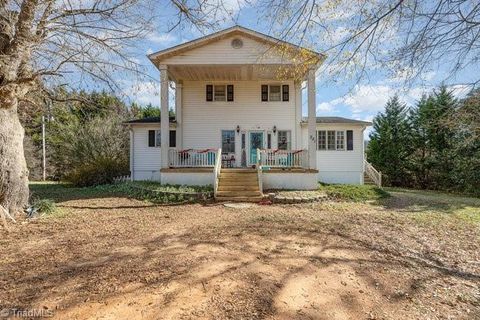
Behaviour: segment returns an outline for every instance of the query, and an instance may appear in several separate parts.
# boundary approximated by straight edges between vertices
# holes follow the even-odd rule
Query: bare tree
[[[158,17],[152,13],[168,11],[173,13],[172,18],[161,26],[172,30],[186,24],[192,25],[202,30],[213,27],[219,20],[228,18],[229,12],[224,10],[220,1],[202,0],[198,1],[180,0],[157,1],[141,0],[0,0],[0,215],[14,217],[15,213],[22,211],[28,201],[28,172],[25,160],[23,146],[24,131],[19,120],[17,112],[19,102],[28,98],[31,93],[43,90],[57,78],[74,85],[87,81],[99,81],[114,88],[117,79],[126,72],[140,73],[140,69],[130,52],[136,40],[152,29],[153,23]]]
[[[455,78],[463,70],[478,68],[480,56],[480,2],[476,0],[339,0],[258,0],[257,5],[266,10],[257,10],[266,13],[259,19],[268,25],[271,33],[275,34],[281,39],[312,47],[327,54],[329,58],[326,67],[332,76],[341,76],[348,75],[358,81],[363,80],[370,75],[370,71],[385,72],[390,75],[400,76],[408,82],[417,80],[428,71],[437,69],[440,65],[447,68],[447,74],[442,80],[459,81]],[[478,73],[465,81],[471,85],[476,86],[480,80]]]

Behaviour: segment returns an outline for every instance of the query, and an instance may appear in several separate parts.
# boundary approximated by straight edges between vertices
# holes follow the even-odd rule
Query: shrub
[[[50,199],[39,199],[34,202],[33,205],[34,210],[41,214],[49,214],[53,213],[56,209],[56,205],[54,201]]]
[[[122,119],[120,116],[110,115],[107,117],[98,117],[82,121],[73,119],[66,124],[59,123],[55,128],[52,140],[55,147],[54,158],[59,176],[77,186],[91,186],[112,183],[114,177],[121,175],[125,175],[129,173],[128,162],[128,146],[129,142],[128,131],[122,124]]]

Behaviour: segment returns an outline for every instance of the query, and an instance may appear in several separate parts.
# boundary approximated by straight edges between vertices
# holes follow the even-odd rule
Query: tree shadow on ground
[[[376,302],[369,297],[391,297],[395,303],[404,302],[417,295],[426,284],[440,278],[476,282],[480,281],[480,275],[443,262],[411,248],[401,247],[396,252],[384,245],[356,237],[347,232],[322,225],[303,225],[296,221],[288,223],[265,219],[257,219],[224,226],[195,229],[173,234],[157,234],[147,239],[138,239],[132,243],[120,241],[108,246],[95,245],[102,242],[101,232],[92,234],[90,238],[77,240],[63,239],[69,250],[56,245],[44,250],[33,250],[16,257],[7,265],[0,265],[0,283],[5,283],[5,290],[0,295],[0,301],[8,302],[12,306],[26,308],[55,302],[60,304],[59,314],[68,314],[89,303],[109,301],[109,304],[137,301],[147,315],[161,308],[166,318],[196,317],[257,319],[278,315],[287,318],[305,318],[330,319],[335,312],[347,315],[364,313]],[[309,301],[308,294],[324,301],[297,309],[299,301]],[[122,312],[106,305],[89,305],[97,308],[96,312]],[[391,276],[378,274],[379,268],[399,271]],[[353,273],[360,286],[350,283],[343,285]],[[55,257],[61,249],[64,254],[61,260]],[[329,283],[330,292],[318,279]],[[415,273],[415,278],[401,275],[402,271],[406,274]],[[365,294],[358,294],[355,290],[364,290]],[[290,294],[295,297],[284,302]],[[315,295],[315,291],[322,293],[322,297]],[[390,304],[385,310],[396,307]],[[154,294],[154,299],[145,293]],[[13,283],[7,279],[16,279]]]

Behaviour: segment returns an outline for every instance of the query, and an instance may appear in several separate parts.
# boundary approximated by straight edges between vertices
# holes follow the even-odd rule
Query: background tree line
[[[386,184],[394,186],[411,187],[426,189],[442,190],[480,194],[480,89],[473,90],[463,99],[457,100],[452,93],[446,86],[442,86],[429,94],[422,97],[412,108],[401,102],[397,95],[391,98],[387,103],[384,112],[378,114],[373,121],[373,131],[370,135],[370,140],[367,150],[367,159],[379,170],[384,174]]]
[[[114,177],[129,174],[129,137],[128,128],[122,122],[133,119],[160,115],[160,109],[150,104],[142,106],[135,103],[127,104],[115,95],[105,92],[66,91],[60,89],[56,93],[58,100],[45,104],[43,100],[43,108],[36,108],[26,103],[21,103],[19,109],[20,117],[22,124],[25,128],[25,153],[30,180],[41,180],[43,172],[42,161],[42,116],[45,117],[46,137],[47,179],[68,181],[80,186],[94,185],[112,182]]]

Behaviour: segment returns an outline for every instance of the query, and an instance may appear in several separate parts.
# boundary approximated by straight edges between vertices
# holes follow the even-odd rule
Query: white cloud
[[[343,102],[343,98],[338,98],[330,101],[324,102],[319,103],[316,110],[317,113],[336,113],[335,106],[336,106]]]
[[[383,109],[386,103],[391,96],[395,93],[392,88],[384,85],[378,85],[374,86],[368,85],[360,85],[356,86],[353,92],[344,98],[344,103],[352,109],[352,112],[356,113],[368,111],[379,111]]]
[[[136,83],[127,85],[123,91],[123,93],[133,101],[141,105],[146,105],[150,103],[155,106],[158,106],[160,103],[159,93],[160,91],[159,84],[154,82],[140,82]]]
[[[153,43],[158,44],[166,45],[176,41],[177,37],[170,33],[164,33],[152,32],[151,34],[150,32],[146,38],[147,40]]]
[[[153,53],[154,52],[152,48],[148,48],[146,52],[147,55],[149,55]]]

